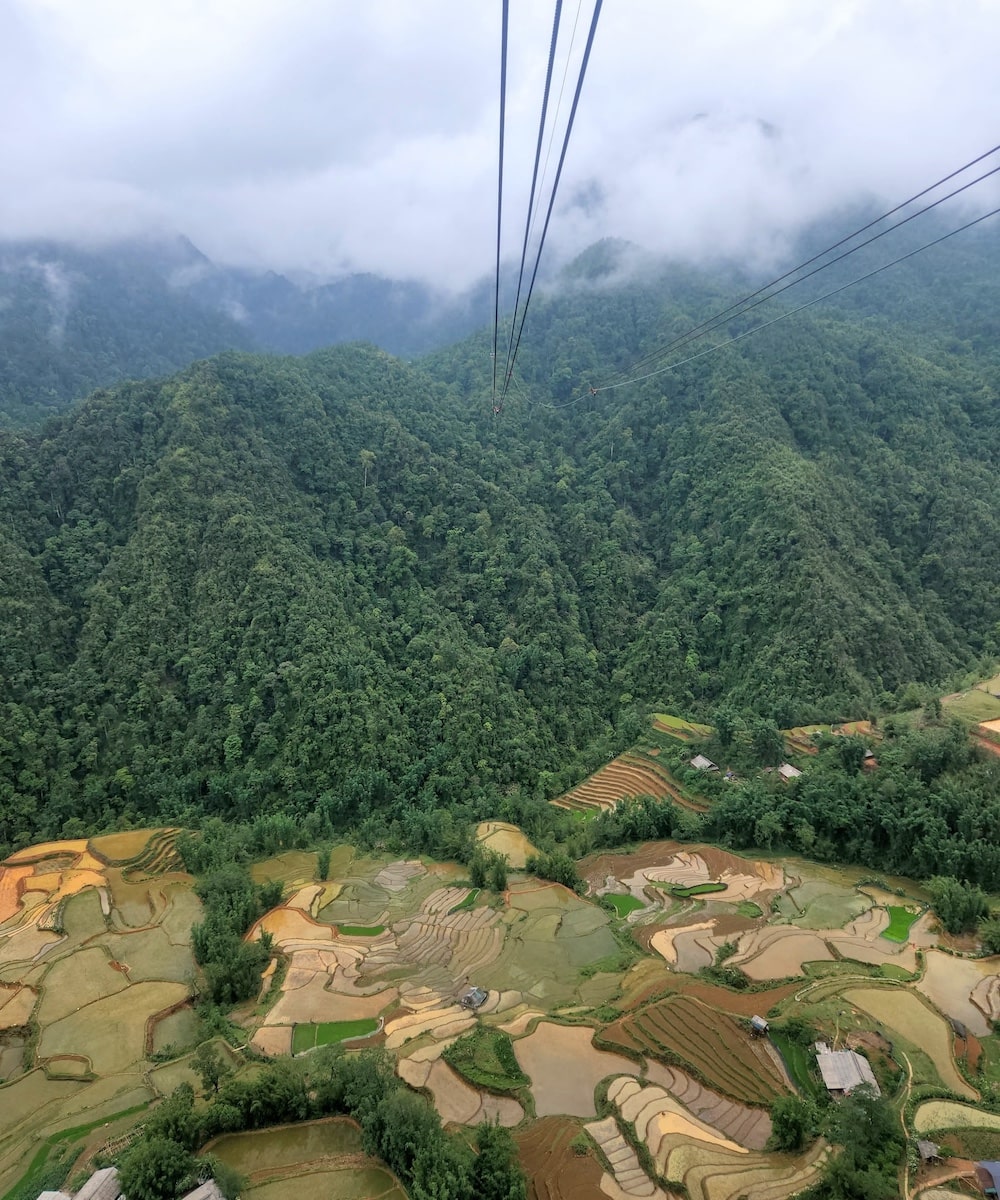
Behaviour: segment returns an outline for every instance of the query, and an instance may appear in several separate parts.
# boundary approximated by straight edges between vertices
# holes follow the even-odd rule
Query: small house
[[[827,1090],[834,1096],[848,1095],[856,1088],[863,1085],[869,1086],[877,1097],[881,1094],[870,1063],[866,1057],[852,1050],[830,1051],[824,1043],[817,1043],[817,1064]]]
[[[117,1168],[107,1167],[93,1173],[76,1195],[75,1200],[118,1200],[122,1193],[119,1185]]]
[[[782,762],[777,769],[777,773],[786,781],[800,777],[803,772],[788,762]]]
[[[719,771],[718,766],[704,755],[699,754],[690,759],[690,765],[694,768],[701,771]]]
[[[986,1196],[1000,1196],[1000,1162],[992,1161],[976,1162],[975,1169],[976,1179]]]
[[[185,1194],[182,1200],[226,1200],[214,1179],[210,1179],[193,1190]]]
[[[941,1160],[940,1148],[937,1144],[925,1139],[918,1139],[917,1144],[918,1152],[922,1163],[935,1163]]]
[[[751,1016],[751,1030],[755,1035],[760,1036],[766,1035],[769,1030],[769,1024],[764,1018],[758,1015]]]
[[[459,1002],[461,1006],[473,1011],[478,1010],[486,1001],[489,995],[488,991],[480,987],[471,987],[460,997]]]

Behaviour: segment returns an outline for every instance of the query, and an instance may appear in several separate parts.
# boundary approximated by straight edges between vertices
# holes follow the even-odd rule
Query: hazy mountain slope
[[[244,328],[221,312],[211,312],[170,286],[166,276],[179,259],[173,247],[123,245],[111,250],[85,250],[53,243],[7,243],[0,245],[0,425],[21,425],[42,419],[98,387],[111,385],[125,378],[142,378],[170,373],[190,362],[228,348],[248,348],[252,343]]]
[[[331,282],[295,282],[275,272],[257,272],[214,265],[184,238],[128,241],[88,249],[52,242],[0,243],[0,427],[21,427],[39,422],[99,387],[111,386],[125,379],[165,375],[225,349],[255,349],[295,354],[354,340],[370,341],[394,353],[412,355],[451,343],[486,321],[492,305],[481,287],[458,297],[439,295],[423,283],[356,274]]]

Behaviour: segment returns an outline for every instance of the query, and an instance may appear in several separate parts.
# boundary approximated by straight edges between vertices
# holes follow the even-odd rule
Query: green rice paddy
[[[650,885],[668,892],[673,896],[682,899],[686,899],[708,894],[726,891],[727,884],[717,881],[712,881],[686,886],[666,882],[650,881]]]
[[[474,904],[479,894],[480,889],[474,888],[458,903],[450,909],[448,915],[467,909],[471,908]]]
[[[619,918],[623,918],[632,912],[636,911],[644,907],[643,902],[630,895],[623,895],[609,894],[604,897],[614,909]]]
[[[356,1020],[310,1024],[298,1024],[294,1026],[292,1042],[292,1053],[297,1054],[321,1046],[339,1043],[348,1039],[363,1037],[374,1032],[378,1027],[378,1022],[370,1017]]]
[[[907,941],[910,929],[920,915],[920,911],[913,911],[901,906],[889,906],[888,910],[890,918],[889,924],[881,935],[888,940],[900,943]]]
[[[364,937],[374,937],[384,933],[385,927],[381,925],[368,926],[354,925],[339,925],[338,928],[340,933],[345,936]]]

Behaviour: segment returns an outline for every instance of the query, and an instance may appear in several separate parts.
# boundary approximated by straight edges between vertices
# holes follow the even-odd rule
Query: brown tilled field
[[[600,1035],[600,1041],[612,1047],[618,1045],[666,1062],[677,1061],[687,1064],[706,1085],[736,1100],[753,1105],[766,1105],[788,1090],[777,1066],[763,1047],[733,1018],[685,994],[658,1001],[607,1026]]]
[[[529,1180],[529,1200],[608,1200],[600,1187],[603,1170],[591,1149],[578,1154],[571,1143],[583,1134],[579,1123],[561,1117],[546,1117],[534,1123],[517,1137],[519,1157]]]

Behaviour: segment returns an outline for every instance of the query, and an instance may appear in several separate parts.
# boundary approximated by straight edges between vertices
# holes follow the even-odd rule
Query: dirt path
[[[908,1147],[909,1137],[906,1124],[905,1114],[912,1090],[912,1081],[913,1077],[912,1066],[908,1057],[901,1049],[900,1054],[906,1064],[907,1072],[907,1080],[905,1092],[899,1115],[904,1139],[904,1147]],[[910,1200],[909,1171],[909,1156],[906,1152],[904,1159],[903,1194],[903,1200]]]
[[[1000,745],[980,735],[973,731],[972,736],[974,741],[978,747],[984,749],[992,754],[1000,756]]]

